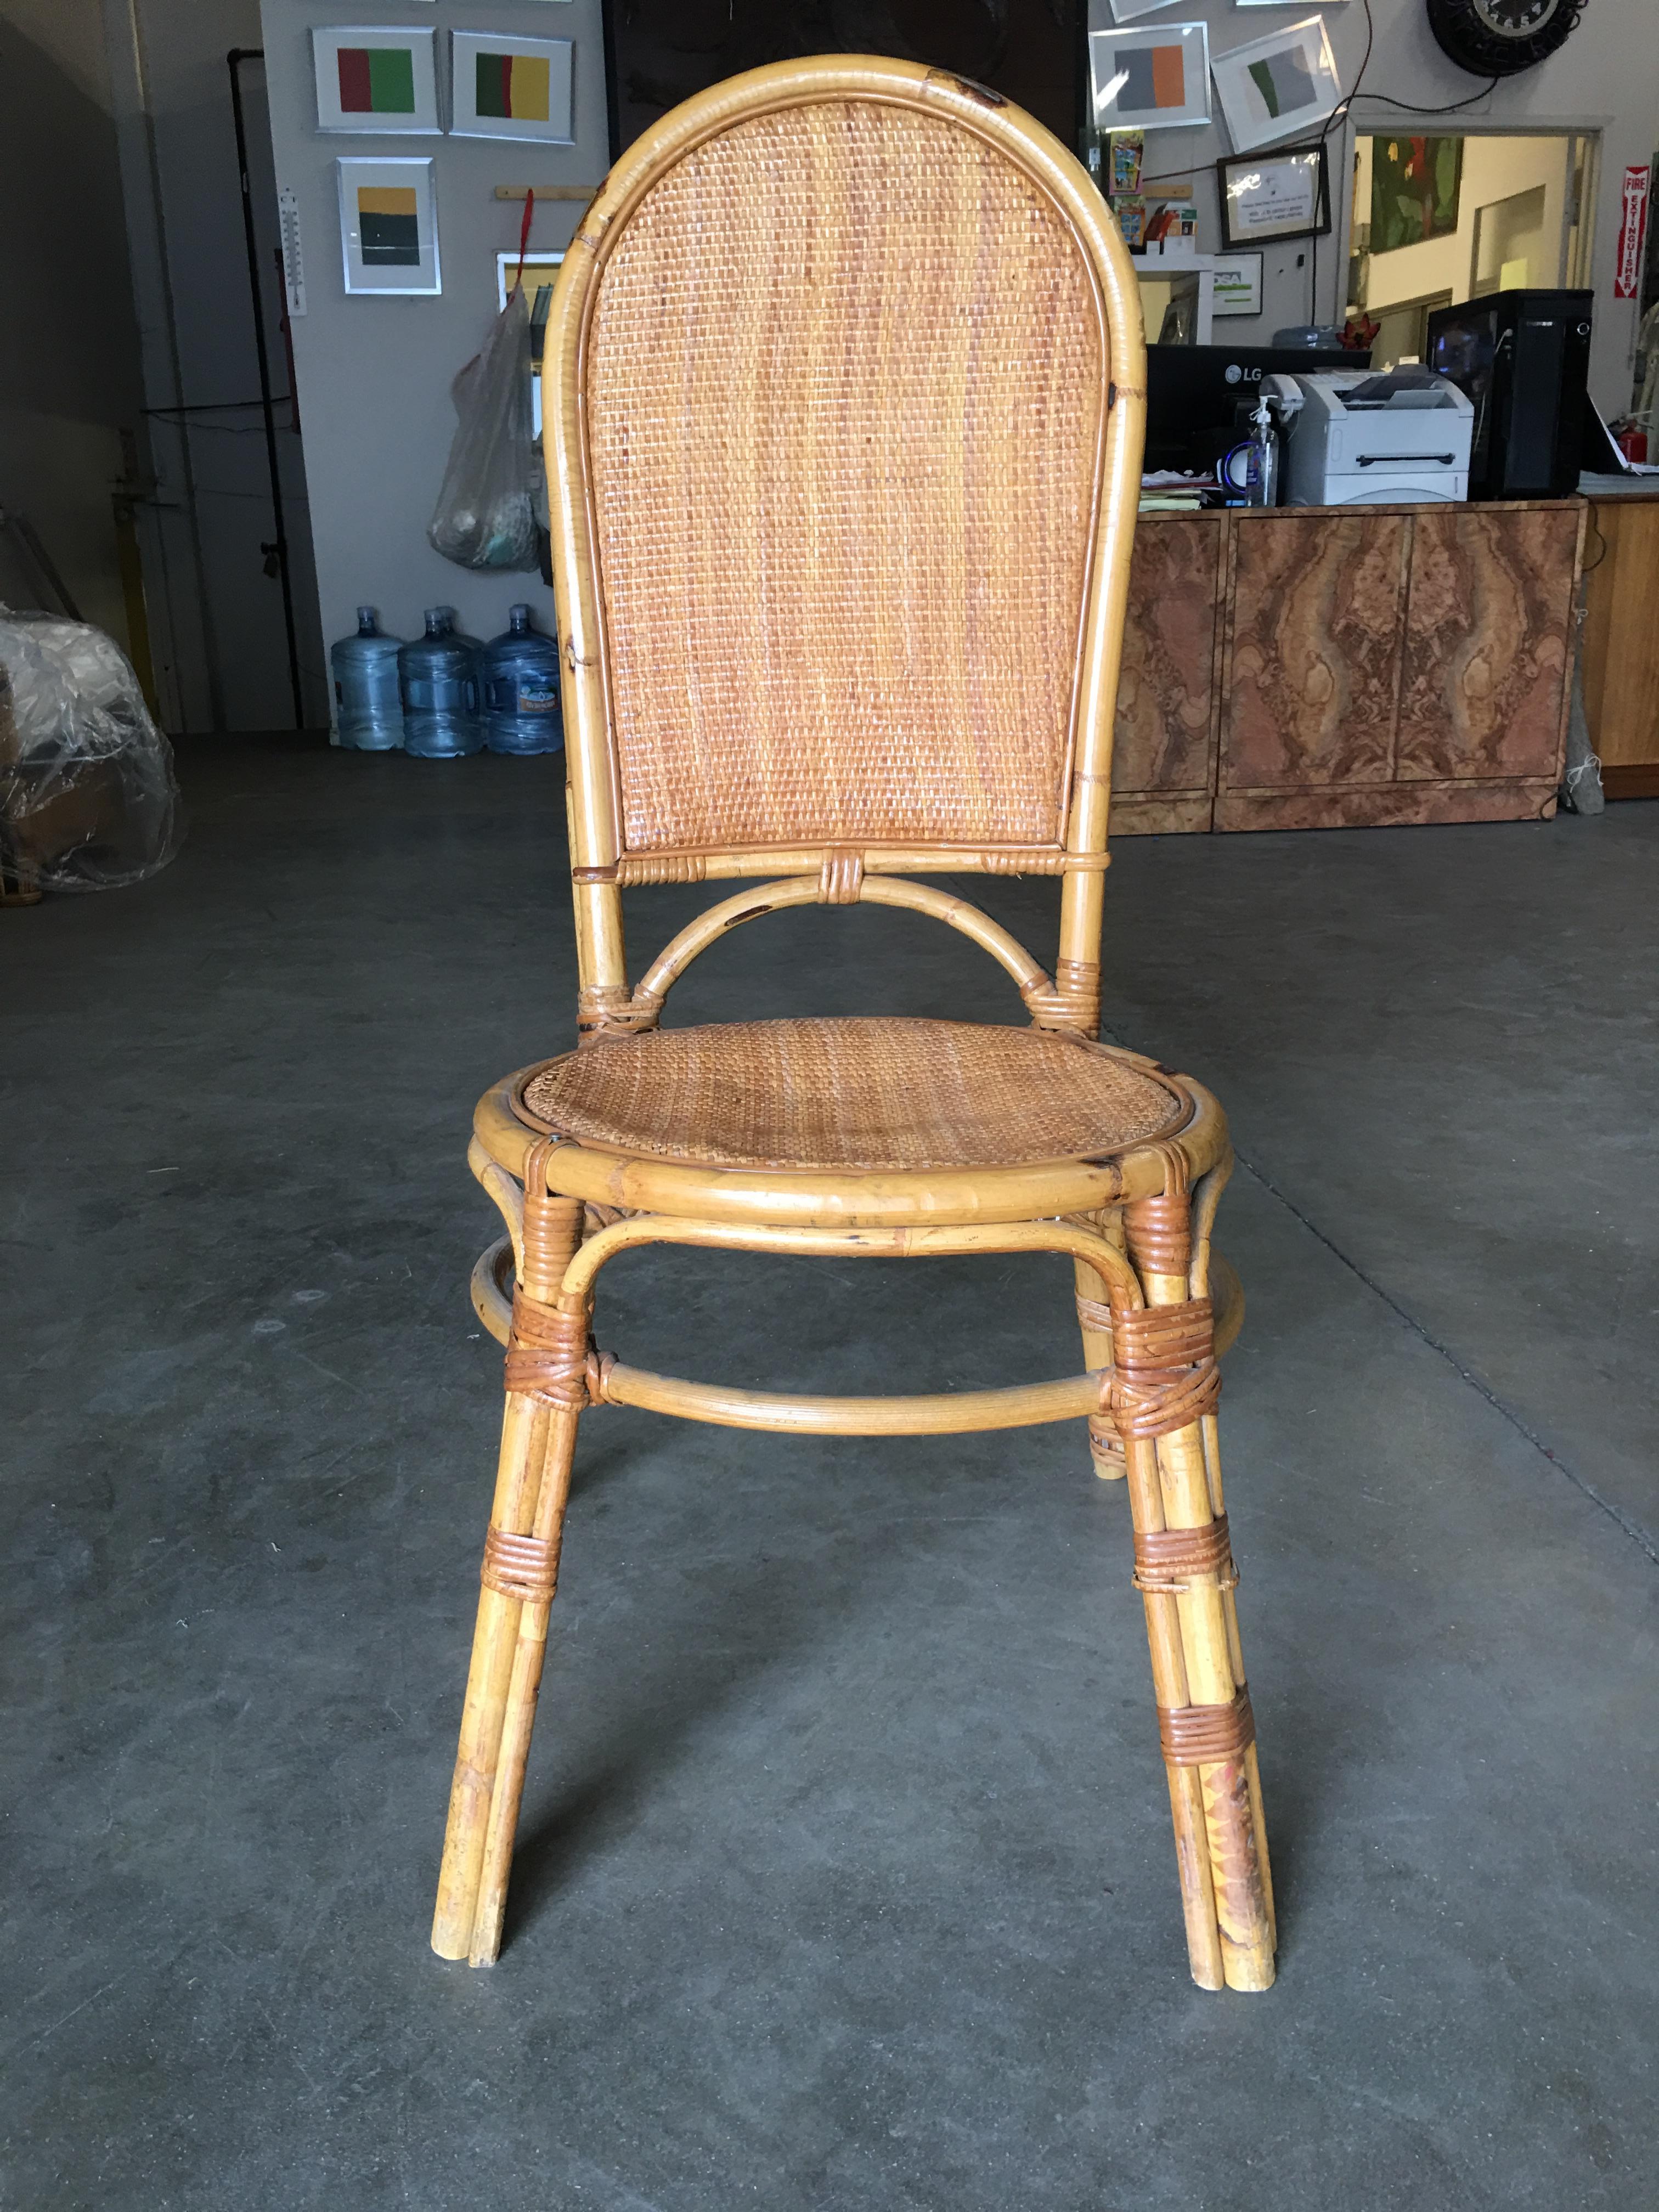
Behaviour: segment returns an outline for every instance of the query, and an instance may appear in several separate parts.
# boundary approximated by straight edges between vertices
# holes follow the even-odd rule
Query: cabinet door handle
[[[1358,458],[1358,465],[1362,468],[1379,463],[1413,464],[1428,463],[1450,466],[1456,457],[1451,453],[1439,453],[1391,454],[1362,455]]]

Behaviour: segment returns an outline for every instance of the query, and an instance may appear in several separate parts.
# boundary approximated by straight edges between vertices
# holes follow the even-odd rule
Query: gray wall
[[[609,164],[599,0],[441,0],[429,10],[395,0],[332,7],[322,0],[264,0],[264,33],[277,175],[299,198],[308,297],[307,318],[294,325],[323,639],[344,634],[360,600],[378,605],[386,628],[412,635],[426,605],[452,603],[475,635],[495,634],[513,599],[528,598],[550,622],[550,596],[534,577],[473,575],[429,550],[424,536],[454,426],[448,386],[484,337],[495,310],[494,253],[516,244],[520,206],[493,199],[496,184],[595,184]],[[577,49],[575,147],[530,149],[510,142],[325,137],[316,131],[308,29],[343,21],[397,23],[410,20],[574,37]],[[1593,277],[1600,297],[1592,374],[1597,396],[1608,411],[1627,405],[1635,309],[1609,297],[1621,167],[1650,156],[1659,118],[1659,46],[1650,0],[1595,0],[1561,54],[1540,70],[1498,88],[1459,118],[1421,118],[1417,129],[1580,127],[1603,131]],[[445,290],[437,299],[346,297],[340,265],[334,159],[378,149],[433,154]],[[1344,278],[1352,131],[1388,126],[1387,93],[1427,106],[1467,98],[1478,83],[1446,62],[1427,32],[1421,0],[1373,0],[1376,42],[1355,123],[1331,134],[1336,228],[1318,251],[1319,310],[1334,313]],[[1277,325],[1308,317],[1312,257],[1305,241],[1267,255],[1264,313],[1228,325],[1240,343],[1264,342]],[[1196,166],[1201,247],[1217,244],[1212,161],[1223,149],[1218,130],[1159,131],[1150,141],[1148,170]],[[1231,0],[1175,1],[1169,19],[1207,19],[1216,52],[1296,18],[1293,9],[1240,9]],[[1365,16],[1359,0],[1324,8],[1346,82],[1352,84],[1364,46]],[[571,204],[539,204],[532,243],[546,247],[568,243],[577,212]]]
[[[118,161],[100,0],[8,0],[0,15],[0,204],[6,210],[0,256],[4,307],[0,317],[0,504],[28,516],[83,614],[127,644],[111,494],[125,472],[121,433],[135,440],[143,430],[139,347],[127,255]],[[33,580],[0,553],[0,599],[34,605]]]
[[[1340,318],[1346,274],[1348,190],[1354,133],[1389,128],[1442,132],[1570,126],[1602,131],[1592,282],[1598,298],[1591,371],[1593,392],[1606,412],[1628,408],[1636,304],[1611,299],[1612,271],[1623,167],[1650,160],[1659,132],[1659,14],[1651,0],[1592,0],[1563,49],[1543,66],[1503,83],[1457,115],[1411,118],[1379,94],[1426,106],[1466,100],[1482,85],[1447,60],[1428,30],[1424,0],[1370,0],[1376,43],[1351,122],[1329,137],[1334,233],[1318,243],[1319,319]],[[1345,88],[1352,88],[1364,52],[1368,22],[1361,0],[1322,5],[1240,8],[1231,0],[1177,0],[1160,14],[1138,20],[1137,28],[1176,21],[1207,22],[1212,56],[1316,11],[1324,16]],[[1265,256],[1263,314],[1229,319],[1224,328],[1237,343],[1267,343],[1275,327],[1309,319],[1313,258],[1305,240]],[[1213,161],[1229,149],[1219,126],[1162,130],[1147,133],[1147,173],[1200,166],[1195,182],[1200,250],[1219,250]],[[1091,15],[1101,15],[1107,0],[1091,0]]]
[[[465,629],[486,638],[505,629],[507,606],[527,599],[550,631],[553,597],[535,574],[471,573],[431,550],[425,538],[455,425],[450,383],[485,338],[496,310],[495,252],[517,246],[523,205],[494,199],[496,185],[598,185],[609,165],[599,0],[494,0],[487,9],[457,0],[412,9],[408,4],[329,5],[316,0],[264,0],[264,33],[277,173],[299,200],[308,312],[294,324],[323,635],[331,641],[352,629],[360,601],[379,606],[383,627],[404,636],[417,634],[425,606],[453,604]],[[309,31],[313,25],[434,22],[443,47],[451,27],[573,38],[575,46],[575,145],[566,147],[444,137],[395,138],[318,133]],[[343,289],[335,160],[379,153],[434,158],[443,293],[438,297],[348,296]],[[548,250],[568,244],[580,204],[545,202],[536,207],[531,245]]]

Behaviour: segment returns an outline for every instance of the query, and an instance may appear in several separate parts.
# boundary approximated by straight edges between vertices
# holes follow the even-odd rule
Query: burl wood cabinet
[[[1583,534],[1583,501],[1464,506],[1253,510],[1143,517],[1137,533],[1116,721],[1113,821],[1117,832],[1300,828],[1540,817],[1553,812],[1565,744],[1573,619]]]
[[[1585,580],[1586,614],[1582,663],[1584,699],[1590,742],[1601,759],[1603,787],[1608,799],[1659,798],[1659,481],[1649,479],[1652,490],[1598,497],[1590,503],[1590,552]]]

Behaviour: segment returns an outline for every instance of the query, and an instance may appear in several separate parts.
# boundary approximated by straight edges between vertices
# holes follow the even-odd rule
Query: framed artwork
[[[1389,251],[1455,233],[1458,226],[1463,142],[1462,138],[1373,135],[1371,141],[1372,166],[1370,251]]]
[[[337,161],[345,288],[348,294],[438,295],[441,289],[436,225],[433,161],[428,158],[344,158]]]
[[[1175,0],[1109,0],[1109,18],[1103,17],[1098,0],[1091,0],[1091,28],[1096,27],[1095,18],[1102,15],[1102,27],[1107,21],[1119,24],[1133,21],[1154,12],[1166,6],[1175,4]]]
[[[512,33],[452,32],[453,112],[450,132],[455,136],[538,141],[546,143],[574,144],[572,90],[574,46],[570,40],[528,38]]]
[[[565,249],[527,251],[524,255],[522,283],[532,322],[532,436],[538,441],[542,434],[541,346],[544,341],[547,301],[565,257]],[[504,311],[520,264],[520,254],[515,248],[496,253],[496,284],[499,308]]]
[[[550,250],[532,249],[524,252],[522,284],[532,323],[536,320],[538,295],[544,290],[550,291],[565,258],[565,248]],[[495,259],[498,310],[505,309],[521,258],[517,248],[496,252]],[[533,364],[535,373],[539,374],[539,362]]]
[[[1263,253],[1257,252],[1215,257],[1212,260],[1212,314],[1218,317],[1261,314],[1262,308],[1262,284]]]
[[[434,29],[374,27],[316,28],[312,33],[319,131],[355,134],[437,134],[440,131],[436,81]]]
[[[1341,87],[1322,17],[1316,15],[1216,57],[1212,69],[1218,97],[1235,150],[1243,153],[1307,131],[1328,118],[1341,100]]]
[[[1225,157],[1217,163],[1221,236],[1223,252],[1305,236],[1328,234],[1332,228],[1327,149],[1322,141],[1309,145],[1281,149],[1261,157]]]
[[[1157,27],[1091,32],[1088,37],[1094,128],[1101,132],[1202,124],[1209,120],[1207,25],[1203,23],[1160,23]]]

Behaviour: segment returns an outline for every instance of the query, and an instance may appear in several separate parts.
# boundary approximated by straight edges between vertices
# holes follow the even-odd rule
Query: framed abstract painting
[[[436,134],[441,131],[435,70],[434,30],[374,26],[316,28],[312,33],[319,130],[354,134]]]
[[[345,290],[348,294],[436,295],[441,292],[434,185],[434,162],[428,158],[343,158],[337,162]]]
[[[574,46],[569,40],[529,38],[515,33],[456,32],[452,33],[453,103],[451,132],[453,136],[528,140],[559,144],[574,144],[572,88]]]
[[[1103,30],[1089,33],[1091,91],[1094,128],[1101,133],[1204,124],[1209,120],[1207,27],[1204,23],[1159,22],[1156,27]]]
[[[1342,98],[1340,82],[1322,17],[1317,15],[1216,56],[1212,67],[1216,91],[1235,151],[1243,153],[1310,131],[1332,115]]]

